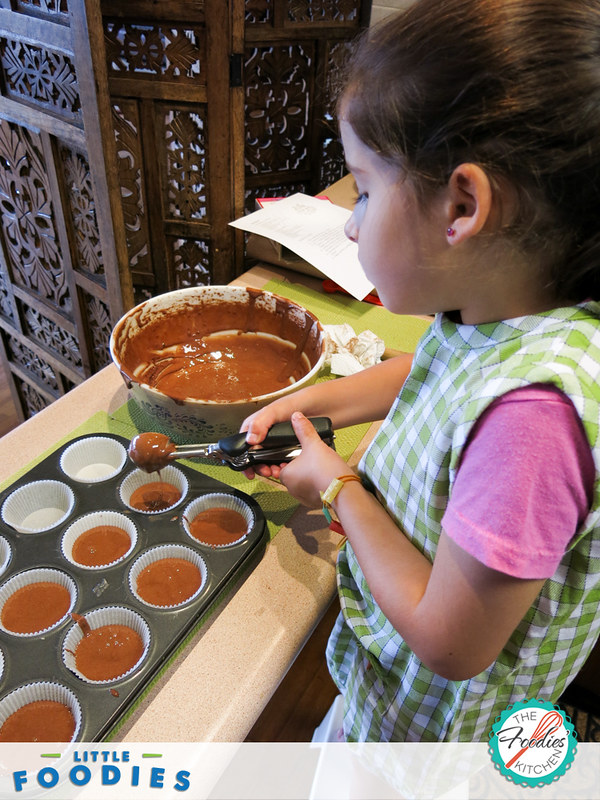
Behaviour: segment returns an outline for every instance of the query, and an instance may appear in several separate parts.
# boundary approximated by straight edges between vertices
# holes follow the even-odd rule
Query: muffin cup
[[[75,583],[69,575],[58,570],[47,568],[36,568],[16,574],[0,587],[0,630],[13,636],[26,638],[39,635],[57,627],[63,622],[74,607],[77,597],[77,588]],[[30,584],[47,581],[55,583],[69,590],[70,600],[69,607],[63,616],[51,625],[38,631],[25,633],[13,631],[5,627],[1,620],[4,606],[9,597],[13,595],[16,591]]]
[[[124,446],[115,440],[104,436],[93,436],[74,442],[63,451],[60,460],[60,469],[71,479],[79,482],[90,483],[97,483],[110,479],[121,471],[127,459],[127,454]]]
[[[4,537],[0,536],[0,576],[4,573],[10,561],[12,553],[10,544]]]
[[[75,729],[71,741],[75,741],[79,734],[82,722],[82,710],[79,702],[75,694],[62,684],[45,681],[40,681],[23,685],[13,690],[0,701],[0,728],[11,715],[27,704],[38,701],[52,701],[61,703],[68,707],[73,715],[75,722]]]
[[[70,487],[60,481],[50,480],[41,480],[23,485],[7,497],[2,506],[1,515],[4,523],[22,533],[37,533],[49,530],[64,522],[72,511],[75,501],[75,496]]]
[[[84,615],[85,620],[93,630],[106,625],[125,625],[132,629],[141,637],[144,649],[138,661],[126,671],[117,677],[99,680],[90,679],[76,667],[75,651],[79,643],[84,638],[84,633],[80,625],[76,623],[69,629],[63,643],[62,654],[64,664],[72,672],[83,681],[89,684],[99,684],[112,683],[122,680],[127,676],[138,669],[147,656],[151,641],[151,633],[148,624],[137,612],[124,607],[114,606],[99,608]]]
[[[149,607],[161,610],[167,610],[183,606],[194,600],[203,590],[207,581],[207,568],[203,558],[193,549],[184,545],[168,544],[151,548],[140,555],[133,564],[129,573],[129,586],[132,593],[138,601]],[[192,595],[178,603],[170,605],[157,605],[149,602],[139,595],[137,589],[137,580],[141,572],[151,564],[167,558],[182,558],[194,564],[200,570],[201,578],[200,586]]]
[[[235,495],[226,493],[212,493],[201,496],[190,502],[183,512],[182,519],[184,530],[194,543],[213,548],[224,548],[233,546],[245,539],[255,522],[255,516],[251,507],[240,498]],[[246,530],[244,534],[234,541],[228,543],[216,544],[202,541],[191,534],[190,525],[197,515],[212,508],[224,508],[237,512],[242,515],[246,523]]]
[[[160,470],[160,475],[157,473],[147,473],[140,469],[137,469],[130,473],[123,481],[119,490],[119,495],[122,502],[129,508],[138,513],[152,515],[163,513],[170,510],[182,502],[186,497],[188,489],[188,482],[183,472],[173,465],[169,465]],[[177,488],[181,494],[180,498],[168,508],[156,510],[145,510],[136,508],[130,504],[131,498],[134,492],[142,486],[158,482],[171,484]]]
[[[138,534],[136,526],[130,518],[119,512],[106,510],[89,513],[77,519],[66,529],[61,541],[61,549],[64,556],[70,563],[81,569],[90,570],[106,569],[126,559],[136,546]],[[130,545],[127,551],[117,559],[100,565],[86,565],[74,560],[72,551],[77,539],[86,532],[97,526],[113,526],[122,529],[129,535]]]

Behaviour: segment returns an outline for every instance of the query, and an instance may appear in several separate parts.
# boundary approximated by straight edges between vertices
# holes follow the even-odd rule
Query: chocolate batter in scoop
[[[169,463],[171,454],[175,452],[175,444],[164,434],[153,432],[140,433],[132,439],[128,449],[128,454],[131,460],[141,469],[149,473],[158,471],[165,467]]]

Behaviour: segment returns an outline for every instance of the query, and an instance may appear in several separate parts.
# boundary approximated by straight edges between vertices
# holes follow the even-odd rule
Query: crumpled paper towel
[[[385,343],[370,330],[364,331],[357,335],[349,324],[344,323],[340,325],[324,325],[325,339],[326,364],[329,364],[332,373],[341,376],[347,376],[358,372],[380,361],[385,349]]]

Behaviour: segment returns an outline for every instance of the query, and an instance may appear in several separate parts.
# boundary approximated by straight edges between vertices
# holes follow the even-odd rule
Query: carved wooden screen
[[[112,326],[132,300],[118,197],[118,187],[113,187],[112,201],[104,148],[112,146],[100,122],[108,110],[106,88],[101,96],[103,62],[98,71],[94,63],[94,38],[102,35],[98,9],[92,0],[2,0],[0,10],[0,312],[1,356],[10,378],[12,392],[21,419],[30,416],[109,362],[108,341]]]
[[[173,0],[159,4],[151,0],[101,0],[105,31],[109,85],[118,149],[118,162],[130,264],[136,300],[175,288],[228,282],[243,269],[243,235],[227,225],[247,208],[253,210],[254,197],[303,191],[314,193],[341,177],[344,171],[343,156],[332,123],[333,86],[349,42],[369,22],[370,0]]]
[[[109,84],[118,148],[118,161],[131,270],[137,300],[169,290],[212,283],[227,283],[235,275],[234,232],[227,224],[239,214],[233,182],[231,117],[235,92],[229,81],[232,13],[244,0],[171,0],[161,3],[145,0],[129,3],[118,0],[102,0]]]
[[[337,136],[333,106],[339,71],[347,55],[349,42],[370,22],[371,0],[246,0],[244,78],[246,103],[245,178],[246,209],[254,211],[254,198],[262,196],[288,195],[297,191],[314,194],[345,175],[343,152]]]

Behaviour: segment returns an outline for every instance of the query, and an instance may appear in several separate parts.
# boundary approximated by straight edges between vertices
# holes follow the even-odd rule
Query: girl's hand
[[[309,420],[301,412],[293,412],[291,419],[294,430],[302,449],[302,453],[290,462],[277,469],[281,481],[295,498],[305,505],[311,507],[321,507],[320,491],[324,490],[334,478],[352,472],[345,461],[333,449],[323,442]]]
[[[277,413],[276,403],[273,403],[258,410],[244,420],[240,428],[240,432],[247,432],[246,440],[251,445],[260,444],[264,439],[272,425],[278,422],[288,421],[289,417]],[[243,474],[249,479],[253,479],[256,474],[266,477],[279,478],[280,467],[276,465],[259,465],[244,470]]]

